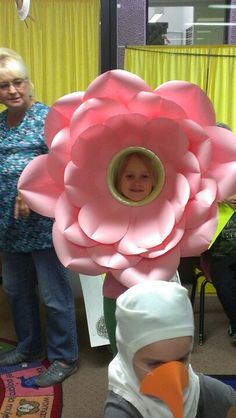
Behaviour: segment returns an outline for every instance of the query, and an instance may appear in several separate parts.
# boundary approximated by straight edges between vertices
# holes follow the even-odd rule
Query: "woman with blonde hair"
[[[58,259],[52,244],[52,219],[41,216],[30,210],[17,193],[17,184],[21,173],[27,164],[36,156],[48,152],[47,146],[44,139],[44,122],[48,112],[48,106],[34,100],[33,95],[33,86],[30,80],[27,68],[21,56],[14,51],[7,48],[0,48],[0,103],[7,107],[0,115],[0,249],[2,260],[2,273],[3,287],[11,307],[15,329],[18,341],[15,349],[0,354],[0,366],[9,366],[19,363],[42,359],[45,351],[41,332],[38,299],[36,288],[37,284],[46,312],[47,356],[51,364],[47,371],[35,378],[35,385],[40,386],[49,386],[59,382],[77,371],[77,361],[78,355],[76,323],[73,297],[66,271]]]

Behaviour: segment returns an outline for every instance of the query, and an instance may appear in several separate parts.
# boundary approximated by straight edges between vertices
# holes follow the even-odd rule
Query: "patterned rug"
[[[45,360],[42,362],[36,362],[24,363],[14,366],[0,367],[0,417],[4,418],[21,417],[28,416],[31,418],[60,418],[62,409],[62,388],[60,383],[46,388],[40,388],[34,385],[34,381],[33,376],[40,374],[47,368],[48,364]],[[0,352],[13,348],[15,344],[13,342],[0,338]]]

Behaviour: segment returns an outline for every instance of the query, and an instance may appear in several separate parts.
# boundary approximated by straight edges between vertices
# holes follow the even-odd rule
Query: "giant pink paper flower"
[[[44,215],[55,218],[53,237],[57,254],[64,265],[75,271],[91,275],[110,271],[122,283],[128,287],[144,279],[169,279],[177,269],[181,257],[198,255],[207,248],[216,227],[217,219],[217,202],[236,192],[236,138],[232,132],[216,126],[214,110],[210,100],[196,84],[180,81],[169,81],[153,91],[142,79],[123,70],[113,70],[103,74],[92,82],[85,93],[72,93],[61,98],[52,107],[46,120],[45,133],[50,153],[35,158],[25,169],[20,177],[19,188],[21,195],[32,209]],[[121,157],[133,149],[150,154],[157,167],[157,184],[150,198],[138,204],[126,201],[116,191],[112,178],[115,166]]]

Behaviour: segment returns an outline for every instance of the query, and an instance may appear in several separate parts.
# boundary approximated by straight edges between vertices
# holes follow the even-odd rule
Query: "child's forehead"
[[[126,169],[127,167],[136,166],[144,167],[148,169],[149,169],[150,165],[151,165],[151,161],[149,161],[145,159],[138,155],[135,154],[128,157],[126,163],[124,167]]]
[[[143,162],[144,158],[142,155],[135,153],[136,154],[132,154],[127,156],[127,160],[128,162],[131,161],[139,161]]]

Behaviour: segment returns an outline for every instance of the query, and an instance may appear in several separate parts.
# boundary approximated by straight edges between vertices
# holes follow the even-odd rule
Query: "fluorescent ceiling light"
[[[236,7],[236,5],[232,5],[220,4],[211,4],[207,6],[209,7],[207,8],[222,9],[235,9]]]
[[[236,23],[226,22],[192,22],[190,23],[185,23],[185,25],[194,26],[236,26]]]
[[[156,13],[156,15],[155,13],[149,21],[149,23],[154,23],[158,21],[163,14],[161,13]]]
[[[209,21],[216,22],[224,22],[224,17],[204,17],[202,18],[198,18],[197,21],[200,22],[211,22]]]

